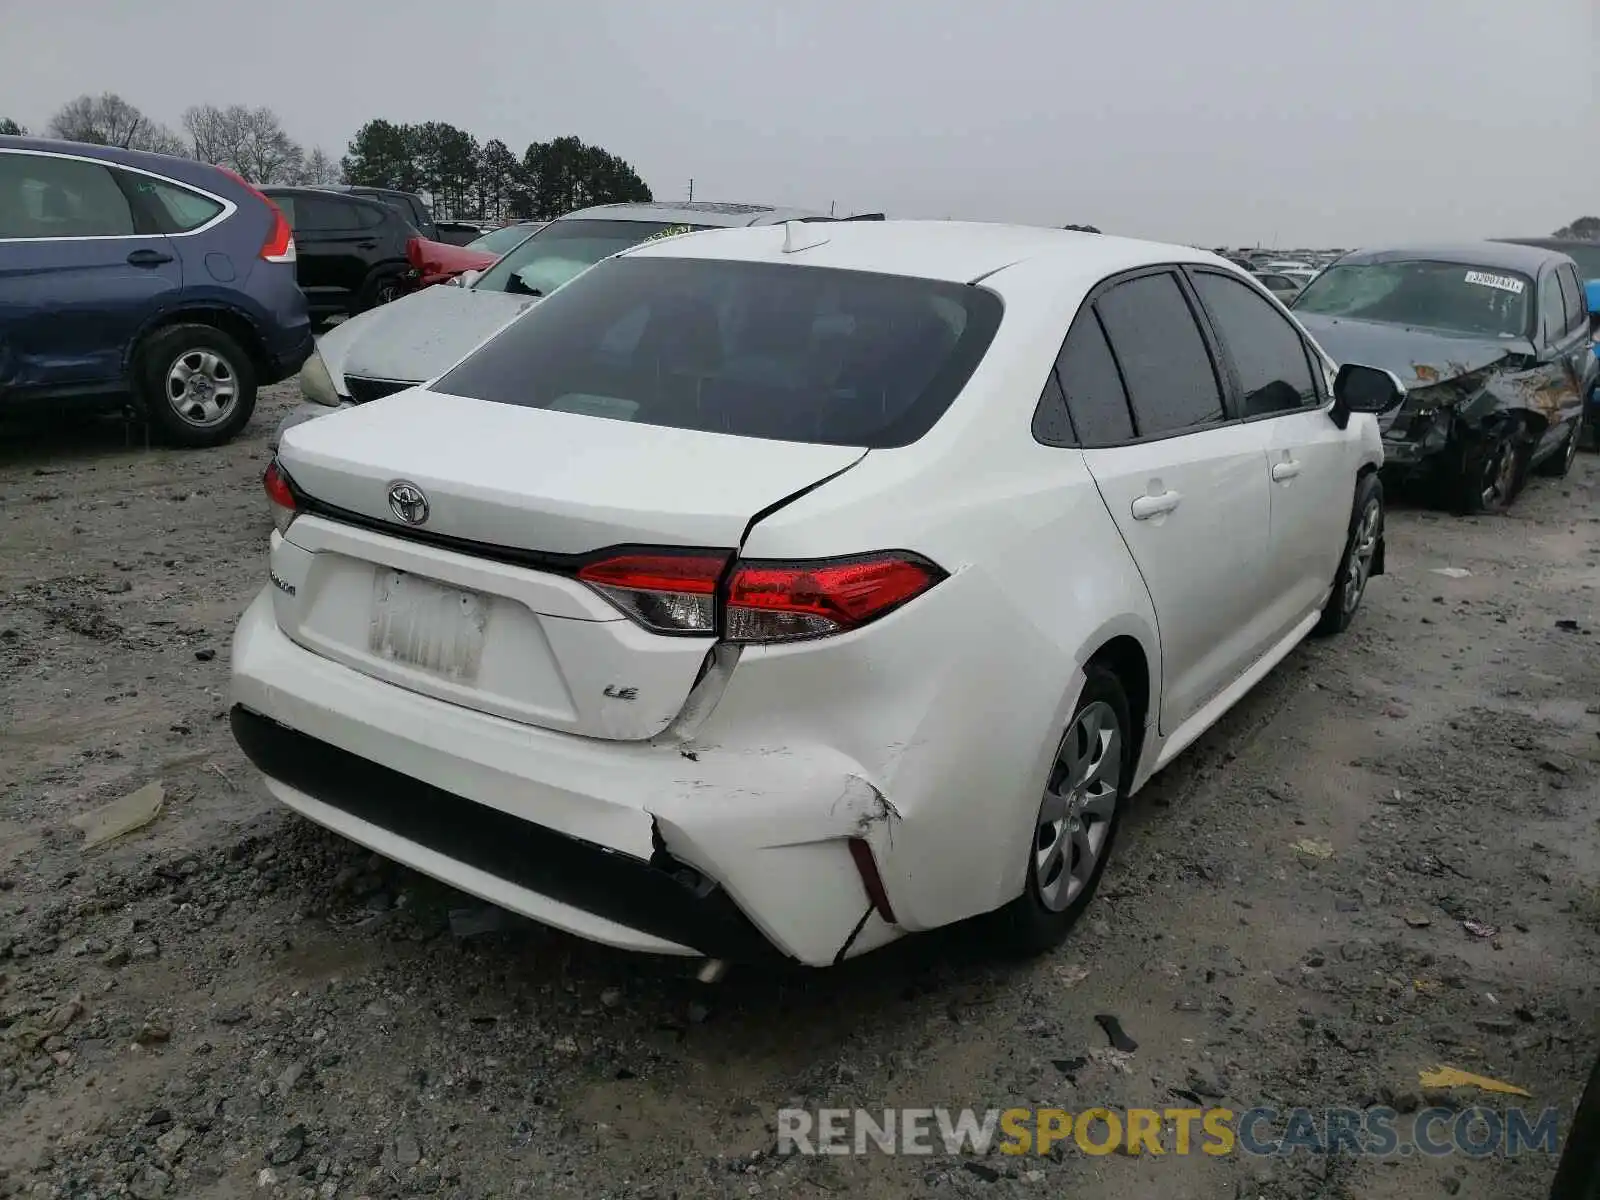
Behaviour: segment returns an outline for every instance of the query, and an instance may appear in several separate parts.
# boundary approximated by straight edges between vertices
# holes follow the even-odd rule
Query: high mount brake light
[[[281,535],[285,533],[297,514],[297,503],[288,477],[275,458],[268,465],[263,476],[263,487],[271,505],[275,529]]]
[[[275,263],[295,263],[298,257],[291,227],[278,205],[271,199],[237,173],[226,167],[218,167],[227,175],[267,206],[273,218],[273,225],[259,252],[259,257],[265,261]]]
[[[946,577],[946,572],[916,554],[885,552],[849,558],[790,562],[738,561],[728,573],[729,555],[712,552],[672,553],[646,551],[619,554],[592,562],[577,570],[577,578],[593,587],[637,623],[657,633],[684,635],[716,634],[719,598],[725,613],[723,635],[730,642],[761,644],[823,637],[861,627],[915,598]]]

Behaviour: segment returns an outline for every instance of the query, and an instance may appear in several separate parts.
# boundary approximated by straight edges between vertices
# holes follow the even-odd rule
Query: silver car
[[[619,203],[577,210],[531,231],[482,274],[468,273],[451,285],[432,286],[355,316],[325,333],[299,375],[305,402],[285,417],[270,441],[274,453],[284,429],[344,407],[377,399],[436,378],[555,288],[601,260],[648,239],[708,229],[832,219],[821,213],[753,204],[690,201],[685,203]]]

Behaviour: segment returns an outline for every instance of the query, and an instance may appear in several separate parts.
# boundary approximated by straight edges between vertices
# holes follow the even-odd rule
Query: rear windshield
[[[884,448],[910,444],[933,426],[968,380],[991,342],[1003,311],[997,295],[976,287],[927,280],[782,264],[626,256],[602,262],[531,310],[438,381],[434,390],[472,398],[662,426],[789,441]]]

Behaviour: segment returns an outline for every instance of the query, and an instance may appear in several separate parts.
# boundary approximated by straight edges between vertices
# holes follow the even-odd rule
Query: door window
[[[1070,418],[1082,445],[1090,447],[1116,445],[1135,437],[1126,391],[1100,322],[1093,308],[1084,308],[1073,323],[1058,358],[1056,372]]]
[[[1566,305],[1557,272],[1552,270],[1541,279],[1539,287],[1541,318],[1545,342],[1549,344],[1557,343],[1564,337],[1567,317]]]
[[[334,233],[354,232],[361,228],[356,212],[357,205],[341,199],[317,196],[299,195],[294,198],[292,213],[290,219],[295,231]]]
[[[1567,331],[1570,335],[1588,324],[1588,317],[1585,292],[1573,267],[1563,265],[1557,272],[1561,283],[1567,307]]]
[[[0,238],[55,238],[131,236],[136,232],[132,206],[109,169],[97,163],[48,155],[0,153]]]
[[[1195,287],[1238,378],[1245,418],[1290,411],[1318,403],[1318,396],[1302,338],[1274,306],[1245,283],[1212,272],[1195,272]]]
[[[1192,431],[1224,420],[1222,393],[1210,353],[1185,296],[1174,276],[1166,272],[1133,278],[1118,284],[1099,298],[1095,305],[1128,392],[1138,438]]]
[[[156,227],[156,232],[167,234],[190,232],[204,226],[222,212],[223,206],[217,201],[171,182],[129,172],[119,172],[125,189],[132,192]]]

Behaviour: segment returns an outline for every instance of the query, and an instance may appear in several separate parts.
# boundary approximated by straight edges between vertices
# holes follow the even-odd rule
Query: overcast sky
[[[73,94],[113,90],[172,127],[190,103],[271,105],[294,138],[338,154],[364,119],[443,120],[513,147],[569,133],[602,145],[633,163],[659,198],[696,197],[887,211],[890,215],[1094,224],[1109,232],[1204,244],[1350,245],[1399,239],[1544,234],[1580,215],[1600,213],[1600,5],[1593,0],[1028,0],[311,0],[0,0],[0,113],[37,130]]]

